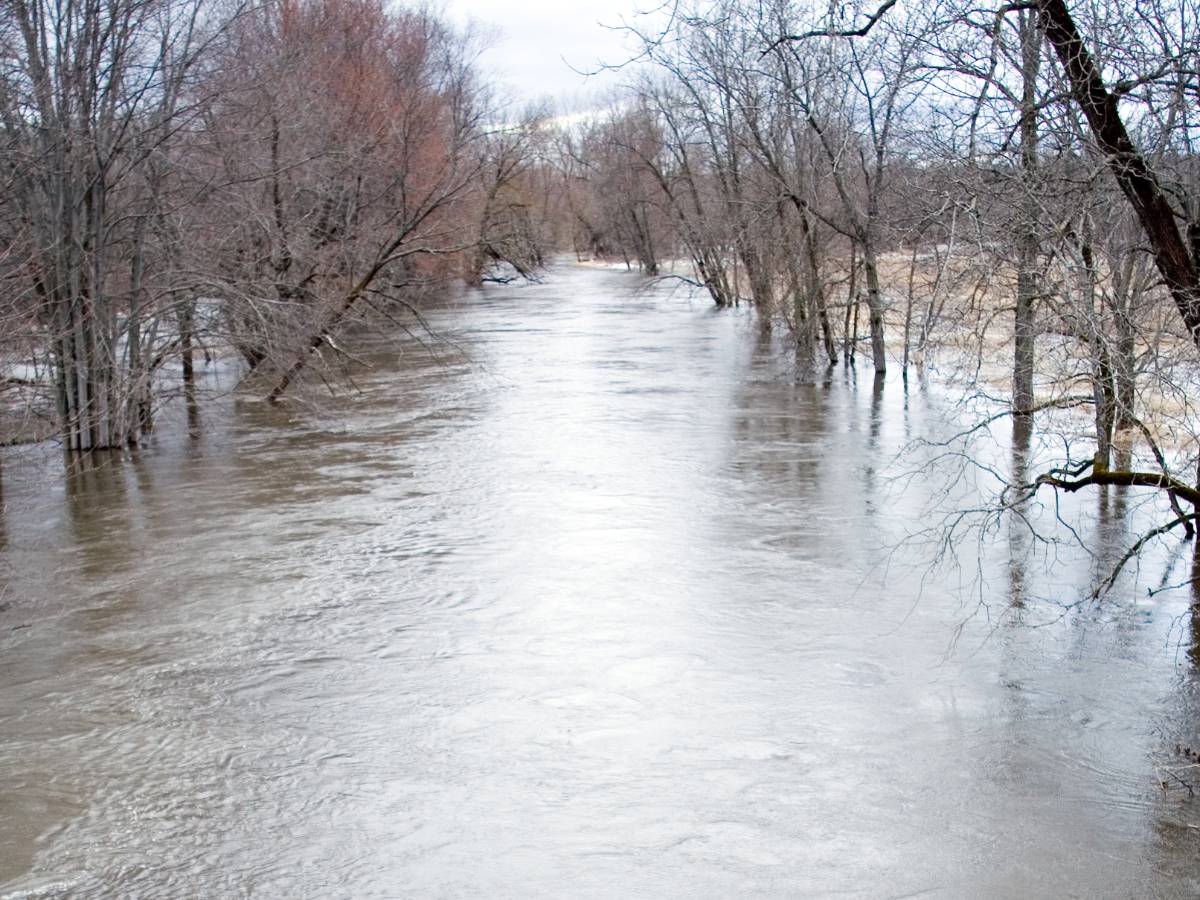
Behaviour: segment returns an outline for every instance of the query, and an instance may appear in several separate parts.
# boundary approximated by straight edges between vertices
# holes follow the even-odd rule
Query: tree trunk
[[[1135,405],[1136,347],[1134,331],[1128,317],[1127,311],[1119,311],[1114,319],[1117,333],[1116,348],[1116,358],[1114,362],[1115,395],[1116,407],[1114,428],[1122,430],[1133,428],[1136,420],[1134,409]]]
[[[807,288],[810,299],[810,310],[814,310],[819,321],[822,336],[830,366],[837,365],[838,357],[832,333],[825,296],[821,279],[817,245],[815,236],[807,210],[799,209],[805,251]]]
[[[884,304],[880,284],[876,251],[872,242],[868,241],[863,246],[864,275],[867,285],[867,303],[869,315],[870,335],[873,363],[876,375],[881,376],[885,374],[887,364],[884,331]]]
[[[188,298],[180,301],[177,310],[177,326],[179,334],[181,357],[182,381],[185,388],[193,387],[195,382],[194,365],[194,312],[195,300]]]
[[[769,324],[769,317],[773,311],[775,301],[773,287],[768,268],[763,262],[760,255],[753,249],[746,247],[741,251],[740,256],[750,291],[753,304],[763,315],[763,324]]]
[[[1025,11],[1020,12],[1020,31],[1023,86],[1020,128],[1021,138],[1021,169],[1022,217],[1019,225],[1017,289],[1014,328],[1014,355],[1012,408],[1015,415],[1027,417],[1034,406],[1034,378],[1036,333],[1035,306],[1038,291],[1038,260],[1040,237],[1038,200],[1036,191],[1038,167],[1037,83],[1040,66],[1041,35],[1035,17]]]
[[[847,300],[844,316],[843,329],[843,361],[845,365],[853,365],[857,338],[857,307],[858,303],[857,286],[857,244],[851,242],[850,269],[848,277]],[[852,314],[854,319],[854,333],[851,332],[851,320]]]
[[[909,366],[910,354],[911,333],[915,294],[915,275],[918,253],[915,241],[911,256],[907,285],[907,291],[903,332],[903,352],[902,369],[904,378],[907,379],[907,370]]]
[[[1101,337],[1097,336],[1094,341],[1093,384],[1093,392],[1095,403],[1095,418],[1097,447],[1093,463],[1095,471],[1106,471],[1110,468],[1112,459],[1113,433],[1115,421],[1115,393],[1113,387],[1113,373],[1110,359]]]

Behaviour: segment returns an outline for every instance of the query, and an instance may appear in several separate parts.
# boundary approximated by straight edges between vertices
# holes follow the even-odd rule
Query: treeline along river
[[[905,446],[946,419],[935,387],[891,381],[879,390],[839,368],[823,384],[796,384],[779,349],[746,313],[718,311],[620,272],[560,264],[540,284],[486,287],[430,313],[438,340],[401,339],[334,397],[276,406],[229,397],[205,406],[199,432],[167,423],[137,456],[65,477],[52,448],[11,448],[3,458],[0,533],[0,897],[42,897],[1193,897],[1200,893],[1200,809],[1180,782],[1159,784],[1199,725],[1187,597],[1123,583],[1103,601],[1070,606],[1095,573],[1083,558],[1015,576],[1003,535],[959,547],[961,570],[929,570],[926,545],[899,544],[953,472],[896,476]]]

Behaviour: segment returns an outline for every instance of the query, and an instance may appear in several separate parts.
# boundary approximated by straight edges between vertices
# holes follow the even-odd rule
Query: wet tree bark
[[[906,380],[910,359],[911,336],[915,294],[915,275],[918,256],[917,248],[915,243],[911,254],[908,274],[905,313],[903,329],[903,349],[902,366],[903,376]]]
[[[817,243],[808,211],[804,209],[799,209],[806,264],[807,289],[811,300],[810,309],[814,309],[819,322],[823,342],[830,366],[837,365],[838,357],[828,313],[826,299],[821,280]]]
[[[851,242],[850,269],[848,277],[847,300],[844,313],[843,332],[843,364],[848,365],[853,365],[856,350],[855,343],[857,336],[857,306],[858,302],[856,281],[857,277],[857,245]],[[851,326],[852,313],[855,321],[854,335],[852,337]]]
[[[1013,413],[1018,416],[1029,416],[1034,405],[1034,376],[1036,331],[1035,318],[1035,303],[1039,291],[1038,260],[1040,237],[1038,201],[1036,191],[1038,164],[1037,82],[1040,68],[1041,35],[1034,14],[1020,11],[1020,30],[1023,88],[1020,126],[1021,142],[1021,169],[1022,215],[1019,227],[1016,308],[1014,324]]]
[[[887,364],[883,330],[884,302],[880,284],[877,255],[872,241],[868,240],[863,247],[863,266],[867,289],[867,301],[873,362],[876,379],[885,376]]]

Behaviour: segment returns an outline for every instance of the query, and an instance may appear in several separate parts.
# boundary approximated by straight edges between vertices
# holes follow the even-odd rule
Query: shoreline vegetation
[[[198,370],[216,354],[236,360],[243,389],[276,403],[308,384],[335,386],[357,357],[356,336],[423,328],[422,305],[456,285],[536,278],[557,253],[618,263],[651,279],[676,279],[720,308],[751,304],[764,327],[791,335],[799,380],[847,363],[878,378],[935,368],[961,390],[963,410],[979,424],[965,429],[953,459],[970,466],[975,435],[994,426],[1008,429],[1020,463],[999,477],[989,515],[1014,518],[1037,495],[1104,485],[1162,492],[1164,520],[1131,544],[1195,531],[1200,493],[1200,212],[1194,143],[1200,25],[1183,4],[1068,6],[1061,0],[981,7],[960,2],[819,5],[711,0],[680,5],[659,28],[625,27],[641,51],[607,108],[559,119],[548,106],[504,103],[477,66],[480,38],[427,8],[390,6],[379,0],[233,0],[116,0],[101,6],[8,5],[0,15],[5,63],[0,101],[0,364],[3,444],[56,437],[69,455],[109,452],[139,445],[166,400],[196,401]]]

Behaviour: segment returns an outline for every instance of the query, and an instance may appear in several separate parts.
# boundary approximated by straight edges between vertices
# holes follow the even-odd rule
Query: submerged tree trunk
[[[765,263],[756,249],[744,246],[739,254],[749,287],[753,303],[762,315],[760,321],[764,326],[769,324],[769,318],[774,310],[775,302],[774,289],[769,268]]]
[[[177,326],[179,333],[182,383],[186,388],[193,387],[195,382],[194,363],[195,301],[189,297],[180,301],[177,307]]]
[[[907,379],[907,371],[909,366],[912,324],[915,298],[915,278],[918,255],[917,247],[914,243],[909,265],[903,334],[903,352],[902,367],[904,378]]]
[[[837,365],[838,357],[828,313],[824,289],[822,284],[816,239],[807,210],[800,210],[801,226],[805,252],[807,288],[810,299],[810,310],[814,310],[819,321],[823,341],[830,366]]]
[[[857,307],[858,303],[857,284],[857,245],[851,242],[850,267],[848,276],[847,299],[844,315],[843,330],[843,364],[853,366],[856,349],[855,345],[857,338]],[[851,326],[852,314],[854,319],[854,332],[852,335]]]
[[[1112,361],[1102,335],[1097,331],[1093,338],[1093,374],[1092,379],[1095,410],[1096,445],[1093,463],[1095,471],[1107,471],[1112,463],[1113,436],[1116,419],[1116,394],[1114,388],[1114,375]]]
[[[807,380],[813,371],[816,338],[810,286],[800,272],[800,268],[795,252],[787,252],[785,262],[791,304],[792,320],[796,345],[796,363],[799,380]],[[787,234],[787,208],[781,201],[777,208],[778,219],[783,233]]]
[[[884,376],[887,366],[884,331],[884,302],[880,284],[876,249],[869,239],[863,246],[863,262],[864,274],[867,286],[867,302],[873,363],[876,376]]]
[[[1020,31],[1023,87],[1020,126],[1021,142],[1021,181],[1019,187],[1022,193],[1021,221],[1018,226],[1018,263],[1015,318],[1012,410],[1016,416],[1027,416],[1034,407],[1034,377],[1036,332],[1035,317],[1035,304],[1038,293],[1038,259],[1040,239],[1039,216],[1039,203],[1036,193],[1038,158],[1037,82],[1040,68],[1041,35],[1034,14],[1020,11]]]

